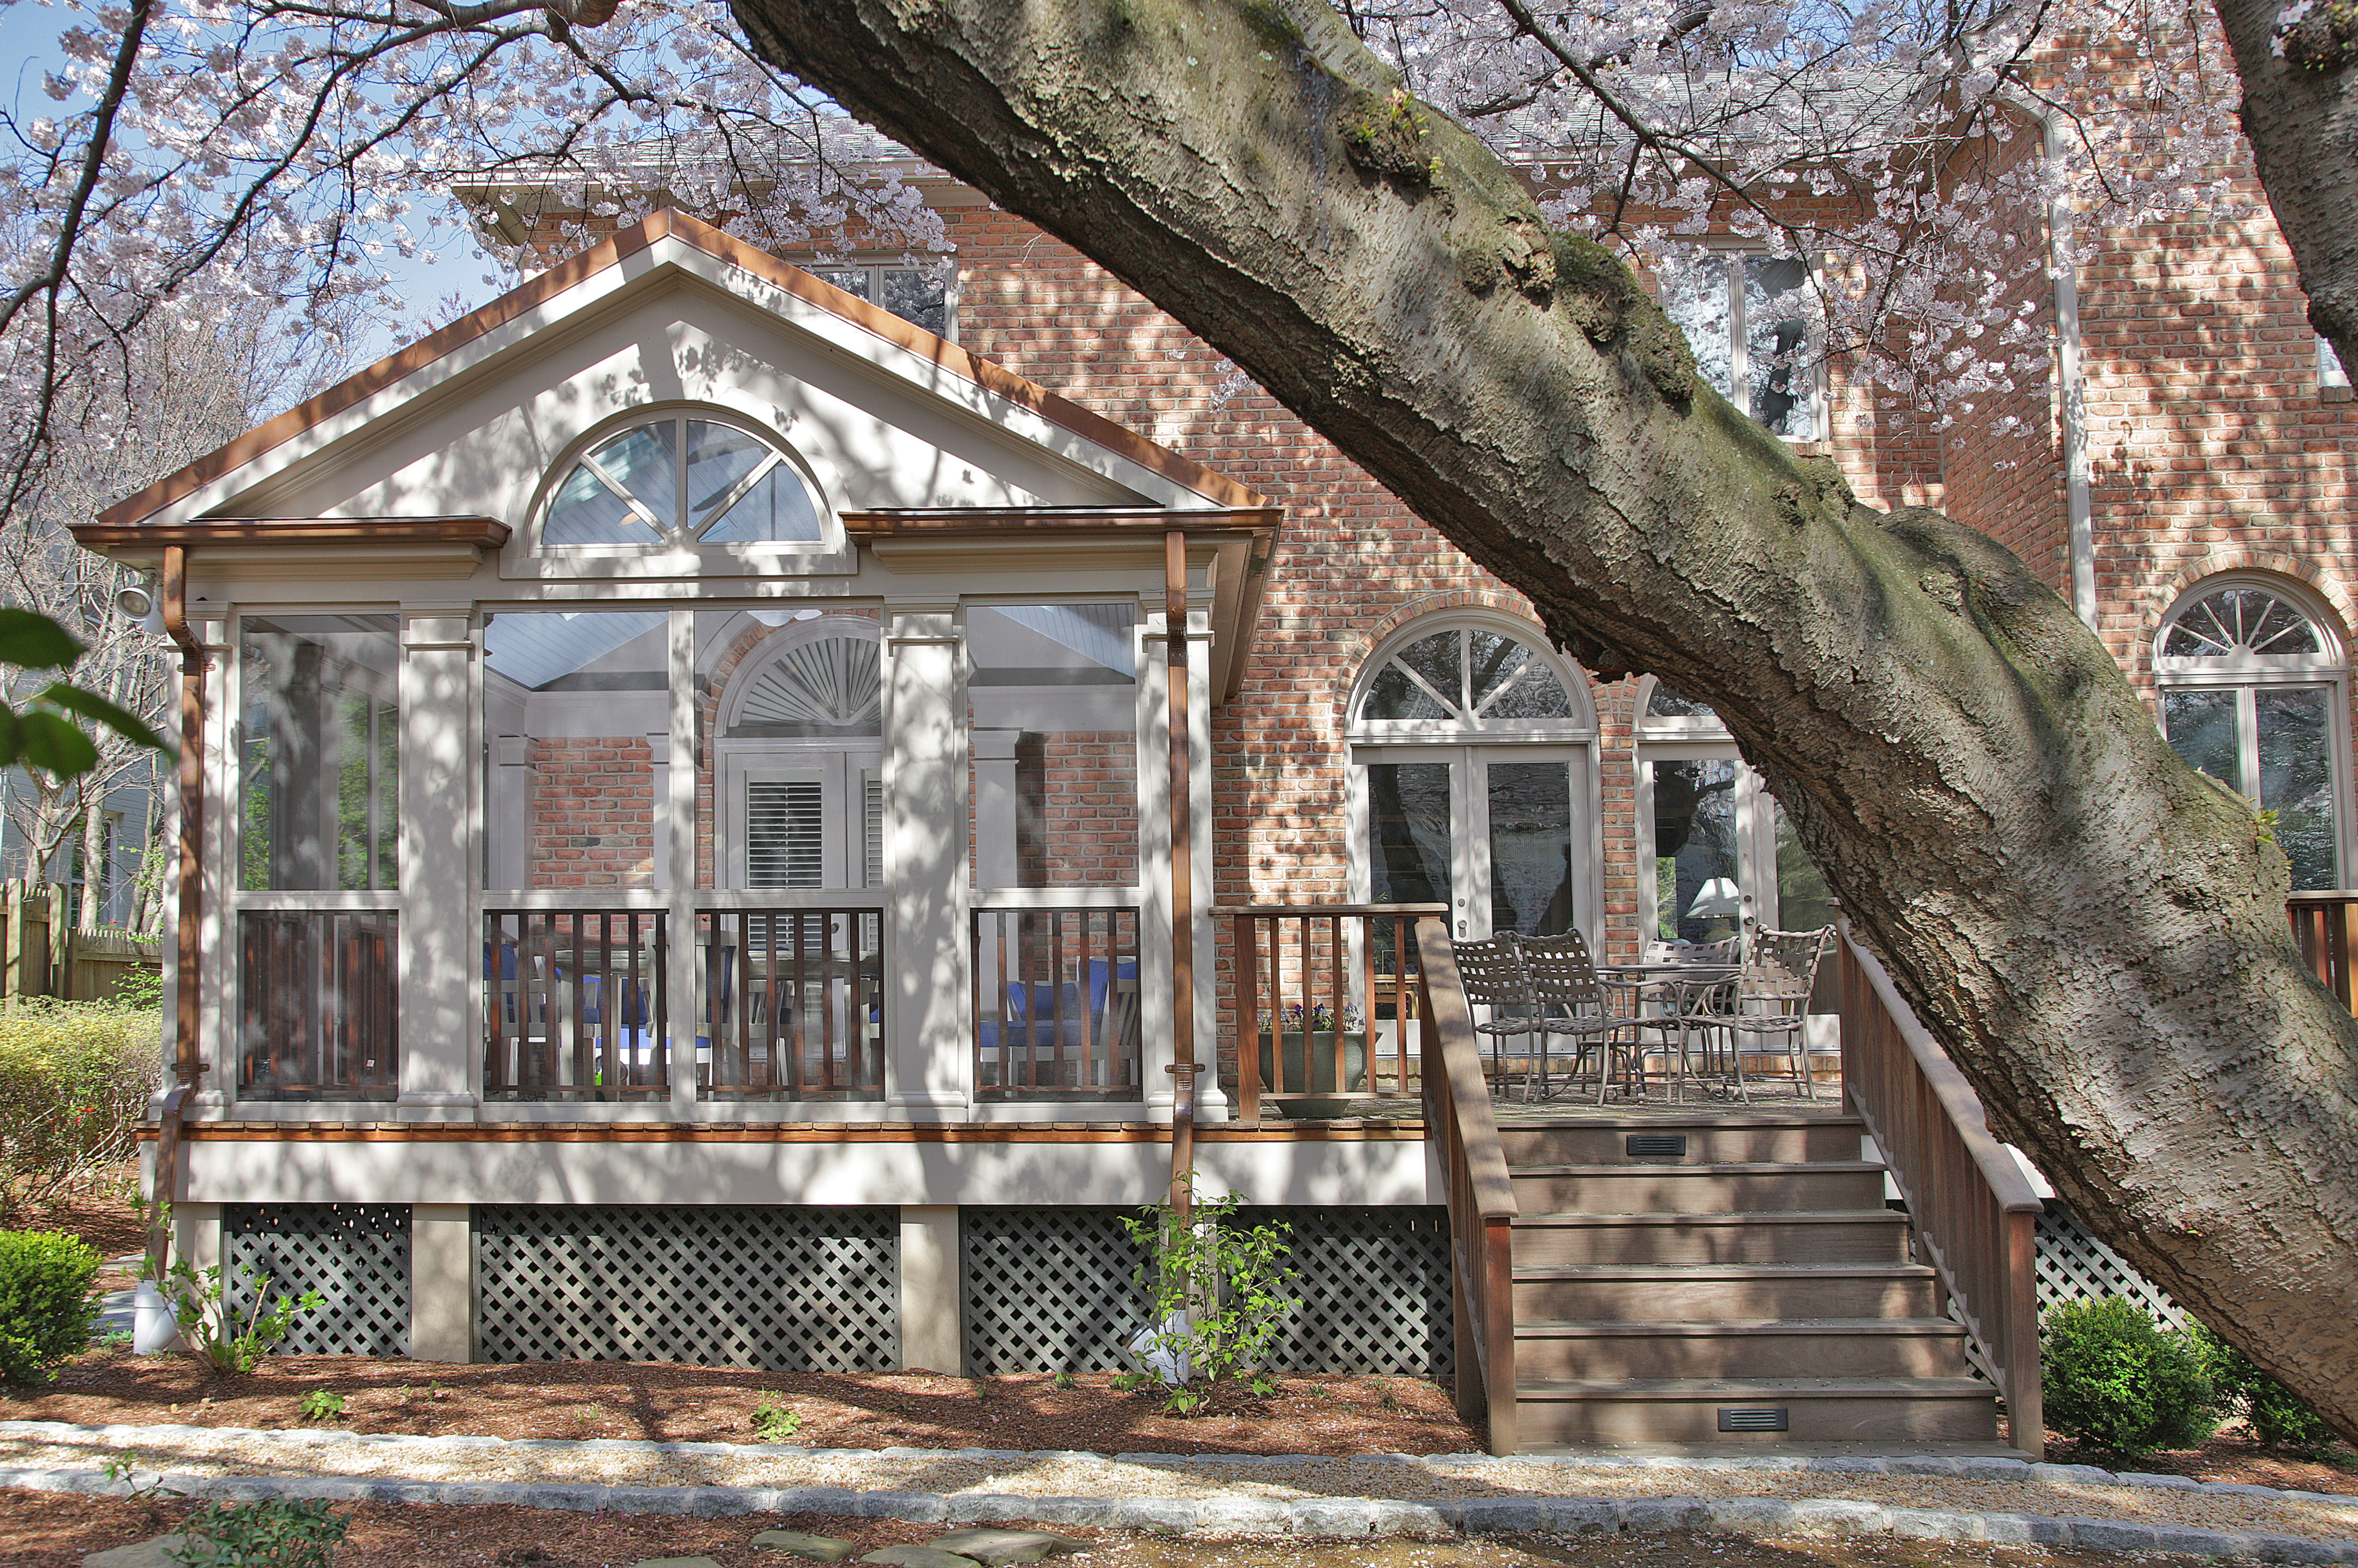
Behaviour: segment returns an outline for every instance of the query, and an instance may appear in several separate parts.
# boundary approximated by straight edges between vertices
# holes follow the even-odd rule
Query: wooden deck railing
[[[1439,1143],[1450,1217],[1456,1408],[1464,1421],[1486,1422],[1489,1453],[1504,1455],[1517,1451],[1515,1343],[1510,1235],[1519,1211],[1495,1120],[1473,1022],[1454,960],[1445,915],[1418,918],[1413,931],[1419,960],[1416,979],[1428,1139]]]
[[[980,908],[972,913],[976,1097],[985,1100],[1136,1100],[1143,1096],[1139,911],[1132,905]]]
[[[886,960],[882,910],[864,907],[735,907],[697,911],[697,961],[699,1027],[698,1095],[717,1099],[877,1099],[884,1093],[884,1050],[882,1011]]]
[[[397,916],[379,911],[249,910],[239,914],[240,985],[238,1083],[241,1097],[260,1099],[391,1100],[398,1087]]]
[[[1232,922],[1237,1085],[1236,1115],[1242,1121],[1260,1121],[1264,1102],[1377,1096],[1389,1082],[1391,1095],[1412,1093],[1409,1022],[1418,1015],[1414,928],[1419,918],[1447,914],[1441,904],[1256,904],[1215,907],[1213,917]],[[1385,1067],[1386,1023],[1390,1023],[1390,1068]]]
[[[484,911],[483,954],[486,1019],[483,1093],[487,1099],[605,1101],[665,1098],[670,1090],[666,913],[659,908],[624,908]]]
[[[2043,1441],[2035,1261],[2037,1219],[2043,1205],[2012,1156],[1989,1130],[1983,1106],[1969,1085],[1898,995],[1878,960],[1854,941],[1844,921],[1841,946],[1843,1082],[1899,1187],[1924,1248],[2006,1401],[2009,1440],[2017,1450],[2038,1454]]]
[[[2320,982],[2335,993],[2344,1006],[2358,1011],[2358,1000],[2353,1000],[2352,953],[2352,907],[2358,904],[2358,890],[2297,892],[2288,897],[2288,914],[2303,959]]]

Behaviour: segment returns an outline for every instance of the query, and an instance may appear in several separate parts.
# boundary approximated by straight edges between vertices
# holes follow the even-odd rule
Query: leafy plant
[[[12,701],[0,701],[0,766],[17,764],[40,768],[64,778],[90,773],[99,763],[99,751],[73,717],[103,725],[137,745],[164,751],[164,742],[143,719],[100,695],[57,679],[18,707]],[[63,670],[77,661],[86,649],[51,617],[18,608],[0,608],[0,663],[32,670]]]
[[[2223,1405],[2240,1407],[2263,1448],[2284,1448],[2309,1458],[2322,1453],[2339,1441],[2339,1434],[2302,1400],[2240,1351],[2207,1327],[2198,1326],[2194,1337]]]
[[[135,1452],[127,1451],[117,1457],[109,1459],[101,1465],[101,1472],[109,1481],[124,1485],[126,1488],[126,1499],[135,1502],[148,1502],[166,1496],[178,1496],[177,1492],[164,1485],[161,1472],[152,1473],[149,1479],[141,1481],[138,1472],[140,1457]]]
[[[40,1205],[135,1156],[134,1131],[161,1078],[160,1013],[115,1002],[71,1002],[24,997],[0,1017],[0,1216],[15,1204]]]
[[[1069,1371],[1059,1371],[1054,1375],[1051,1380],[1051,1388],[1061,1391],[1073,1390],[1078,1387],[1078,1379]]]
[[[328,1390],[313,1390],[304,1395],[299,1404],[301,1417],[307,1421],[319,1421],[338,1418],[345,1413],[347,1401],[343,1395]]]
[[[1131,1392],[1139,1390],[1154,1380],[1148,1374],[1141,1372],[1127,1372],[1114,1376],[1110,1384],[1118,1392]]]
[[[244,1286],[245,1303],[242,1312],[233,1303],[220,1267],[209,1266],[200,1271],[184,1259],[176,1260],[159,1279],[143,1266],[142,1278],[153,1280],[171,1310],[188,1350],[217,1370],[246,1374],[286,1337],[301,1314],[324,1309],[325,1298],[314,1289],[290,1301],[281,1293],[274,1309],[269,1277],[260,1269],[248,1268],[236,1277]]]
[[[799,1431],[804,1418],[784,1402],[784,1395],[773,1392],[763,1392],[752,1412],[752,1425],[756,1440],[764,1443],[783,1443],[790,1441]]]
[[[1163,1406],[1163,1413],[1180,1416],[1192,1415],[1207,1402],[1207,1395],[1186,1387],[1180,1387],[1172,1390]]]
[[[2046,1422],[2082,1444],[2131,1456],[2200,1443],[2215,1426],[2215,1390],[2201,1350],[2183,1334],[2161,1331],[2139,1306],[2117,1295],[2097,1301],[2071,1303],[2050,1309],[2042,1323],[2041,1355]]]
[[[167,1553],[176,1561],[206,1568],[329,1568],[333,1551],[348,1531],[350,1517],[336,1512],[327,1501],[273,1499],[249,1504],[211,1504],[196,1512],[181,1524],[181,1533],[203,1537],[211,1546],[208,1553],[183,1544]]]
[[[1248,1390],[1256,1398],[1269,1398],[1278,1391],[1278,1384],[1275,1379],[1262,1372],[1255,1371],[1246,1378]]]
[[[1184,1217],[1166,1199],[1123,1221],[1132,1239],[1148,1249],[1151,1257],[1137,1271],[1136,1281],[1152,1292],[1155,1325],[1140,1337],[1151,1359],[1163,1361],[1163,1381],[1183,1388],[1199,1375],[1211,1383],[1257,1368],[1286,1316],[1300,1304],[1280,1292],[1282,1265],[1289,1246],[1284,1224],[1243,1225],[1235,1217],[1246,1201],[1239,1193],[1209,1199],[1195,1198],[1190,1173],[1190,1212]]]
[[[48,1381],[54,1365],[86,1347],[99,1309],[91,1288],[102,1261],[96,1250],[78,1238],[59,1233],[0,1231],[0,1377],[13,1382]]]
[[[1310,1004],[1306,1011],[1309,1030],[1313,1033],[1331,1033],[1336,1028],[1336,1011],[1329,1002],[1319,1001]],[[1304,1028],[1305,1010],[1303,1004],[1297,1002],[1287,1005],[1276,1015],[1278,1031],[1282,1033],[1299,1033]],[[1362,1015],[1357,1006],[1347,1003],[1341,1012],[1341,1028],[1347,1033],[1362,1029]],[[1263,1033],[1269,1032],[1271,1026],[1270,1015],[1264,1012],[1260,1021]]]

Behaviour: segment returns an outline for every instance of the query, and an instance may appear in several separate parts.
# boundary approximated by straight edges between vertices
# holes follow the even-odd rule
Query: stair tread
[[[1574,1115],[1525,1116],[1510,1105],[1497,1122],[1501,1132],[1530,1130],[1605,1130],[1664,1132],[1685,1130],[1787,1128],[1865,1128],[1864,1119],[1852,1114],[1755,1111],[1733,1112],[1702,1112],[1693,1116]]]
[[[1515,1325],[1516,1336],[1540,1338],[1676,1336],[1680,1337],[1798,1335],[1934,1336],[1963,1338],[1967,1330],[1952,1319],[1923,1317],[1819,1317],[1699,1321],[1662,1320],[1519,1320]]]
[[[1670,1264],[1527,1265],[1515,1268],[1512,1275],[1517,1281],[1551,1279],[1582,1281],[1667,1279],[1690,1280],[1713,1277],[1773,1279],[1841,1275],[1909,1279],[1931,1277],[1935,1271],[1928,1265],[1896,1261],[1836,1261],[1816,1262],[1747,1262]]]
[[[1601,1228],[1623,1226],[1725,1226],[1786,1223],[1825,1224],[1864,1224],[1905,1227],[1909,1221],[1906,1213],[1887,1208],[1832,1210],[1750,1210],[1699,1213],[1672,1210],[1636,1211],[1566,1211],[1520,1215],[1513,1222],[1516,1227],[1571,1227]]]
[[[1569,1399],[1614,1398],[1647,1400],[1814,1398],[1999,1397],[1996,1387],[1974,1378],[1878,1378],[1849,1379],[1541,1379],[1517,1382],[1518,1397],[1544,1396]]]
[[[1764,1174],[1790,1173],[1882,1173],[1887,1167],[1880,1162],[1855,1161],[1792,1161],[1706,1163],[1683,1163],[1622,1161],[1603,1163],[1537,1164],[1508,1163],[1510,1176],[1582,1176],[1634,1173],[1650,1175]]]

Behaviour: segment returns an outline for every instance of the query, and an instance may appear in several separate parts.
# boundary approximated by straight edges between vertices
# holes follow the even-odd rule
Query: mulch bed
[[[1434,1384],[1401,1377],[1289,1376],[1268,1399],[1223,1384],[1206,1410],[1184,1418],[1163,1414],[1160,1396],[1115,1390],[1107,1373],[1060,1380],[1043,1374],[961,1379],[926,1372],[843,1375],[779,1373],[665,1364],[570,1362],[457,1365],[352,1357],[272,1357],[249,1376],[212,1373],[189,1357],[135,1358],[119,1350],[96,1349],[64,1368],[48,1390],[0,1389],[0,1419],[287,1428],[304,1424],[298,1407],[304,1395],[321,1389],[343,1396],[344,1412],[323,1424],[366,1433],[753,1442],[752,1412],[764,1393],[777,1393],[802,1422],[790,1442],[816,1447],[880,1448],[891,1445],[1185,1453],[1325,1454],[1469,1452],[1483,1446]]]
[[[2179,1475],[2199,1480],[2340,1494],[2358,1494],[2358,1456],[2346,1448],[2333,1450],[2320,1459],[2309,1459],[2261,1449],[2241,1419],[2223,1425],[2218,1434],[2200,1448],[2160,1452],[2132,1457],[2086,1447],[2050,1431],[2046,1437],[2044,1458],[2054,1463],[2093,1465],[2111,1471]]]

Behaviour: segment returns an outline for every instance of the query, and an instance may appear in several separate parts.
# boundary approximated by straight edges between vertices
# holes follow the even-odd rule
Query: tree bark
[[[2313,327],[2334,345],[2344,371],[2358,380],[2358,6],[2346,0],[2322,0],[2280,41],[2277,35],[2281,0],[2215,0],[2244,90],[2241,117],[2263,187],[2295,258]]]
[[[1409,101],[1322,0],[733,0],[756,49],[1008,207],[1076,244],[1227,354],[1480,563],[1531,597],[1555,640],[1601,676],[1650,670],[1719,710],[1905,995],[1981,1092],[2000,1134],[2024,1147],[2093,1229],[2350,1433],[2358,1433],[2351,1302],[2358,1299],[2358,1023],[2301,968],[2287,931],[2287,868],[2243,802],[2180,764],[2114,661],[2056,593],[1992,540],[1923,509],[1884,514],[1858,505],[1831,465],[1804,462],[1695,380],[1687,346],[1620,263],[1595,244],[1548,231],[1520,180],[1454,123]]]

